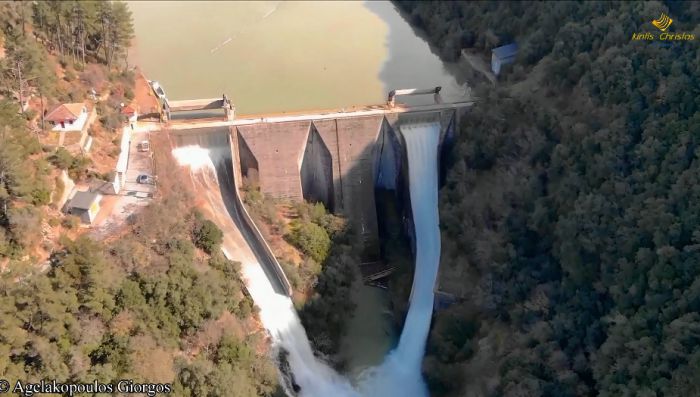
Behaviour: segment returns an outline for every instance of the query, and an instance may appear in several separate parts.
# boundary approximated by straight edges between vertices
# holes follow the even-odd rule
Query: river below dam
[[[369,2],[188,2],[138,1],[128,3],[133,13],[136,37],[129,59],[131,65],[138,65],[149,79],[159,81],[171,99],[210,98],[227,94],[232,100],[239,114],[267,113],[312,109],[342,108],[350,106],[385,103],[387,92],[393,89],[442,87],[443,101],[466,99],[469,95],[467,87],[454,77],[459,65],[443,63],[390,2],[373,1]],[[386,291],[358,284],[353,294],[358,307],[342,343],[341,358],[347,362],[350,376],[381,363],[384,357],[398,342],[389,313]],[[428,96],[398,99],[410,103],[432,103],[434,97]]]

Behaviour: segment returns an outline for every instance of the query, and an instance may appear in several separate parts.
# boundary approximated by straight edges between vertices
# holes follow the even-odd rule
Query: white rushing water
[[[404,138],[408,160],[410,197],[416,238],[415,269],[409,309],[397,348],[388,354],[383,364],[369,372],[360,386],[363,395],[371,397],[391,397],[395,396],[418,397],[428,396],[428,392],[421,373],[421,366],[430,325],[434,299],[433,291],[440,259],[440,241],[437,186],[438,180],[437,155],[440,128],[438,123],[415,123],[400,126]]]
[[[260,309],[260,319],[272,336],[273,340],[288,353],[286,357],[294,378],[294,383],[300,387],[300,396],[309,397],[331,396],[344,397],[359,397],[358,393],[354,390],[349,381],[341,376],[330,367],[314,356],[309,340],[291,301],[288,297],[276,294],[261,267],[256,264],[245,264],[242,268],[247,288],[253,299]]]
[[[305,397],[424,397],[429,395],[422,377],[421,366],[431,319],[434,297],[433,291],[440,259],[440,236],[438,223],[437,186],[438,181],[437,154],[440,127],[438,123],[416,123],[400,127],[408,154],[410,194],[416,238],[416,265],[409,309],[403,330],[397,347],[387,355],[382,364],[365,372],[355,387],[314,355],[305,331],[289,298],[276,293],[259,264],[251,261],[242,261],[242,272],[248,290],[259,309],[261,321],[277,345],[287,352],[287,360],[296,384],[299,388],[298,395]],[[185,146],[173,150],[173,154],[179,163],[190,167],[196,173],[216,173],[216,166],[220,166],[222,161],[230,163],[230,152],[224,157],[220,149],[211,150],[197,146]],[[227,252],[224,243],[225,254],[232,259],[237,259],[237,252]],[[216,187],[206,186],[210,190]]]

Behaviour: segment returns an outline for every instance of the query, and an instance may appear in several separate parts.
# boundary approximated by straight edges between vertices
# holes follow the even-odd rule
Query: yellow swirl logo
[[[657,42],[657,44],[664,46],[672,45],[673,42],[682,42],[693,41],[696,39],[694,33],[684,32],[675,32],[667,31],[673,22],[673,20],[666,13],[661,13],[660,17],[651,21],[652,25],[660,30],[662,32],[651,32],[647,31],[643,32],[633,32],[632,36],[632,40],[636,41]]]
[[[661,13],[661,15],[658,19],[654,19],[652,22],[653,25],[663,32],[665,32],[669,27],[672,23],[673,21],[669,16],[664,13]]]

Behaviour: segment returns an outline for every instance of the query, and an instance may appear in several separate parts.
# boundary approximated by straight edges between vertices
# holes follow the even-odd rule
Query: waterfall
[[[349,381],[338,374],[330,367],[315,357],[304,329],[289,298],[275,293],[263,270],[249,252],[250,248],[237,246],[230,235],[240,233],[232,217],[214,216],[214,220],[226,235],[223,246],[225,255],[242,263],[242,273],[247,288],[260,311],[261,321],[272,337],[276,347],[284,350],[293,376],[295,390],[302,397],[393,397],[424,397],[429,395],[421,374],[421,365],[430,324],[434,297],[433,292],[440,256],[440,237],[438,224],[437,187],[438,179],[437,154],[440,127],[438,123],[413,123],[401,127],[408,157],[410,192],[416,237],[416,265],[409,310],[397,348],[391,351],[380,366],[367,370],[361,377],[356,388],[352,387]],[[212,134],[194,134],[179,138],[178,147],[172,151],[179,164],[190,167],[198,190],[218,193],[207,195],[213,214],[219,213],[229,205],[226,201],[232,199],[231,155],[225,131]]]
[[[389,397],[394,396],[419,397],[428,396],[427,387],[422,379],[421,366],[432,315],[434,296],[433,292],[440,258],[440,239],[438,209],[438,169],[437,158],[440,127],[438,123],[412,123],[400,127],[406,147],[409,173],[409,187],[416,241],[415,269],[409,309],[397,348],[389,353],[381,365],[368,371],[361,385],[362,394],[369,397]]]

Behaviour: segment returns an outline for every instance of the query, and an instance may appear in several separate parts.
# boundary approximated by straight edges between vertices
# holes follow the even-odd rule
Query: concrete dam
[[[387,105],[366,107],[358,109],[309,113],[242,117],[234,119],[227,117],[225,121],[205,120],[169,123],[169,128],[174,135],[187,135],[201,133],[203,129],[214,128],[219,132],[228,131],[227,145],[231,151],[233,185],[239,188],[246,182],[258,187],[261,192],[272,197],[321,202],[330,210],[345,217],[364,242],[363,273],[382,277],[390,273],[379,262],[379,240],[375,188],[398,189],[407,192],[407,174],[406,147],[400,128],[418,123],[437,123],[440,127],[440,147],[455,134],[461,112],[473,102],[446,103],[418,106],[396,105],[391,95]],[[261,255],[267,258],[267,275],[278,279],[278,291],[290,292],[289,284],[266,243],[257,241]],[[243,214],[244,226],[256,240],[262,239],[249,218]],[[236,191],[234,200],[243,207]],[[245,208],[236,211],[244,214]]]
[[[231,131],[236,163],[236,177],[245,178],[259,187],[263,193],[274,197],[321,202],[332,211],[345,216],[361,235],[366,248],[366,261],[374,260],[378,245],[377,218],[374,197],[375,185],[391,189],[396,188],[402,164],[402,145],[400,136],[397,132],[403,122],[419,119],[435,119],[441,122],[442,134],[452,134],[455,123],[455,110],[444,110],[424,114],[414,113],[336,118],[323,120],[306,120],[274,123],[266,122],[253,125],[232,126]]]

